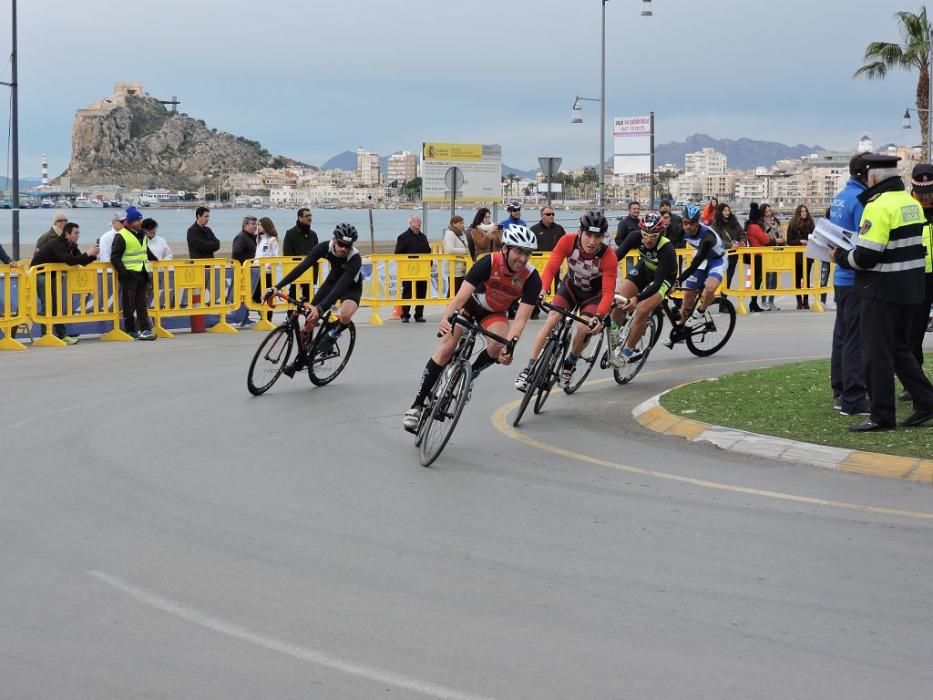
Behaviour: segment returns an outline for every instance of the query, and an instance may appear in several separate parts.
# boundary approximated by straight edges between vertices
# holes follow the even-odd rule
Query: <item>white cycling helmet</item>
[[[511,225],[503,231],[501,242],[503,246],[511,246],[523,248],[531,250],[535,250],[538,248],[536,235],[526,227],[522,225]]]

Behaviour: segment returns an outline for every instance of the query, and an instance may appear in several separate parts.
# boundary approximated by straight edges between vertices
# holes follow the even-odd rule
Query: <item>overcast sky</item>
[[[260,141],[267,149],[318,165],[336,153],[359,146],[385,154],[404,149],[417,151],[424,140],[502,144],[504,163],[521,168],[536,167],[538,155],[562,155],[566,168],[598,161],[599,104],[584,102],[584,124],[569,124],[573,96],[599,97],[600,0],[477,0],[335,1],[255,0],[129,2],[112,0],[19,0],[20,159],[22,176],[38,175],[40,154],[48,153],[52,176],[67,166],[74,110],[109,95],[116,80],[141,81],[149,94],[165,99],[177,94],[183,111],[219,129]],[[876,142],[919,143],[916,119],[912,131],[900,130],[903,109],[914,101],[916,75],[896,71],[883,81],[852,80],[869,41],[900,41],[894,12],[921,7],[901,0],[782,0],[773,3],[744,0],[652,0],[653,18],[641,18],[642,0],[611,0],[607,5],[607,133],[611,133],[611,117],[655,112],[658,144],[701,132],[719,138],[750,138],[854,150],[860,132],[869,132]],[[10,81],[10,0],[0,0],[0,80]],[[9,104],[4,96],[1,114],[4,135],[8,132]],[[8,174],[8,149],[4,136],[0,174]]]

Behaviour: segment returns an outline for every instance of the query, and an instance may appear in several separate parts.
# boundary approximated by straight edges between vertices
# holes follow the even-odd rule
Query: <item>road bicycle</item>
[[[269,390],[286,370],[294,348],[295,362],[292,373],[306,368],[311,382],[317,386],[324,386],[334,380],[345,368],[352,354],[355,344],[355,327],[352,321],[336,340],[325,337],[332,328],[339,327],[339,318],[328,310],[319,317],[316,331],[302,322],[308,315],[307,299],[297,300],[279,291],[275,296],[294,305],[297,309],[288,311],[285,321],[264,338],[251,361],[247,378],[247,387],[251,394],[258,396]]]
[[[692,309],[688,312],[686,324],[681,329],[680,333],[675,335],[674,327],[679,323],[681,300],[666,296],[654,314],[658,326],[656,338],[652,343],[652,348],[660,336],[664,325],[665,315],[673,326],[669,338],[673,345],[683,341],[691,353],[699,357],[711,356],[724,347],[731,337],[735,328],[737,315],[733,303],[726,297],[718,296],[704,309],[704,313],[696,319],[691,319]],[[672,291],[679,292],[685,289],[679,288]]]
[[[560,317],[548,336],[536,361],[528,377],[528,382],[512,425],[517,427],[534,396],[534,413],[539,414],[558,380],[563,363],[571,347],[574,323],[590,324],[594,319],[580,316],[560,307],[543,301],[538,305],[545,310],[558,312]],[[589,338],[583,353],[578,360],[577,367],[571,382],[563,388],[566,394],[573,394],[585,381],[599,355],[603,340],[603,333],[599,333],[595,343]]]
[[[643,333],[634,346],[632,359],[621,359],[621,349],[626,346],[634,322],[635,314],[630,312],[623,324],[614,330],[609,324],[604,330],[607,340],[607,349],[600,358],[600,365],[602,369],[612,367],[613,377],[617,384],[624,385],[632,381],[640,371],[646,362],[649,354],[658,339],[659,333],[659,315],[656,310],[648,319]],[[625,298],[617,294],[614,298],[613,306],[624,308]]]
[[[465,406],[470,400],[473,375],[472,355],[478,339],[485,336],[506,346],[508,354],[513,354],[516,339],[508,340],[485,329],[459,313],[455,313],[448,319],[454,329],[459,324],[464,330],[452,357],[432,389],[422,411],[416,434],[415,446],[419,448],[421,465],[426,467],[430,466],[445,448],[455,428]]]

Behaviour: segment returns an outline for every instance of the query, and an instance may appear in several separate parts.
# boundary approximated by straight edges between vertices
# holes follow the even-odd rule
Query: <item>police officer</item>
[[[925,295],[921,304],[916,307],[914,315],[911,321],[911,344],[912,350],[919,364],[923,365],[923,351],[922,346],[929,319],[930,309],[933,304],[933,164],[917,164],[912,171],[911,184],[912,196],[923,206],[926,222],[924,229],[924,242],[926,253],[925,276]],[[903,397],[906,401],[911,398],[906,390]]]
[[[852,432],[861,432],[893,429],[896,421],[894,377],[896,373],[914,400],[914,412],[900,423],[905,426],[919,426],[933,419],[933,388],[910,349],[911,319],[924,294],[924,272],[926,253],[923,243],[924,216],[921,206],[907,193],[896,166],[899,157],[868,153],[863,159],[867,172],[867,189],[858,196],[864,207],[856,247],[850,251],[838,249],[834,252],[835,263],[855,270],[861,310],[861,328],[865,374],[870,400],[870,417],[848,428]]]

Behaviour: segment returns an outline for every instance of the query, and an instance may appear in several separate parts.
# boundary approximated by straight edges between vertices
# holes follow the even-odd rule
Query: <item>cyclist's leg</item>
[[[444,336],[440,339],[434,352],[428,361],[422,373],[417,393],[411,407],[413,409],[421,407],[443,370],[449,362],[456,348],[457,343],[463,331],[461,326],[455,326],[452,332]]]
[[[347,299],[342,302],[338,315],[340,324],[344,329],[348,326],[359,306],[358,300]]]
[[[661,304],[663,297],[661,293],[657,293],[639,302],[635,310],[635,314],[626,342],[626,347],[633,350],[642,337],[647,326],[648,320],[651,316],[656,308]]]
[[[479,355],[474,361],[472,366],[475,376],[488,367],[498,362],[499,355],[503,348],[503,344],[486,337],[486,350]],[[506,337],[509,331],[510,325],[505,313],[487,316],[481,323],[484,329],[502,337]]]
[[[617,288],[617,293],[626,298],[630,298],[638,294],[638,285],[631,278],[626,278],[621,280]],[[624,324],[626,316],[628,312],[618,307],[612,310],[611,314],[611,318],[616,324],[620,326]]]
[[[555,311],[551,311],[548,315],[544,324],[536,336],[532,350],[529,364],[533,364],[539,355],[547,337],[553,329],[560,317],[559,313]]]
[[[726,259],[722,258],[719,263],[710,267],[703,288],[701,308],[704,309],[712,303],[716,295],[716,291],[721,283],[726,272]]]

